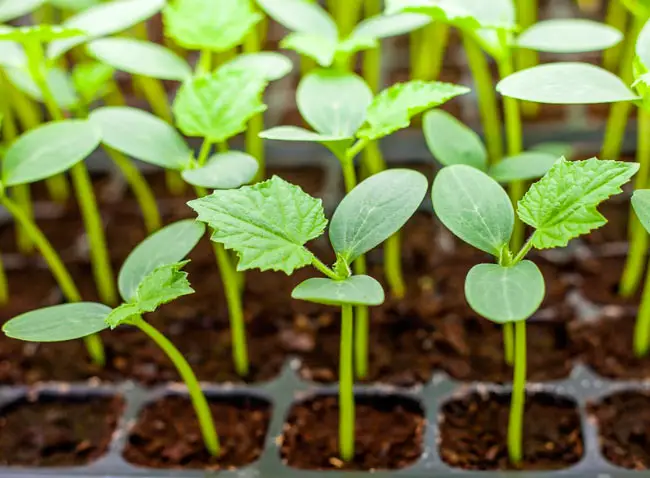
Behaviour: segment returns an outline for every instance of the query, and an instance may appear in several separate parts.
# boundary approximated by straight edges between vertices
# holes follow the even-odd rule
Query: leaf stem
[[[212,51],[209,49],[202,49],[196,67],[196,72],[195,70],[196,75],[203,75],[212,72],[213,67],[212,63],[213,55]]]
[[[58,254],[46,237],[33,220],[14,202],[3,193],[0,196],[0,202],[14,218],[24,229],[43,257],[52,273],[64,297],[70,302],[79,302],[82,300],[81,295],[74,282],[69,272]],[[98,335],[93,335],[84,338],[89,354],[94,362],[99,365],[103,366],[105,362],[105,356],[102,342]]]
[[[212,148],[212,141],[207,138],[205,138],[203,142],[197,160],[197,164],[199,168],[205,166],[207,160],[211,152]]]
[[[416,80],[433,81],[439,79],[445,53],[446,53],[449,36],[449,26],[444,22],[433,21],[433,22],[419,30],[417,35],[412,36],[411,47],[415,49],[414,55],[414,60],[412,64],[411,79]]]
[[[355,412],[353,364],[353,310],[351,305],[343,305],[341,311],[341,322],[339,388],[339,408],[340,412],[339,423],[339,437],[340,453],[342,461],[349,462],[354,458],[355,452]]]
[[[264,129],[264,113],[260,113],[252,117],[246,130],[245,135],[245,151],[256,159],[258,163],[258,171],[255,178],[255,182],[261,181],[266,175],[266,166],[264,144],[263,139],[258,136]],[[262,50],[261,40],[258,28],[255,26],[245,38],[242,48],[244,53],[256,53]]]
[[[502,326],[503,339],[504,349],[504,361],[508,366],[512,366],[514,362],[515,356],[514,358],[515,353],[514,348],[515,347],[514,340],[514,332],[512,323],[504,323]]]
[[[511,265],[513,266],[521,262],[532,248],[533,247],[534,233],[528,239],[521,249],[517,254],[512,261]]]
[[[322,273],[332,280],[341,280],[342,278],[337,275],[332,269],[327,266],[315,256],[312,254],[312,265]]]
[[[510,460],[515,466],[519,465],[523,458],[522,448],[523,436],[523,421],[526,387],[526,368],[527,364],[526,349],[526,321],[522,320],[514,323],[515,333],[515,349],[514,372],[510,412],[508,426],[508,449]]]
[[[626,8],[620,0],[610,0],[608,3],[608,7],[606,15],[606,23],[611,26],[622,32],[626,31],[628,16]],[[614,72],[619,66],[625,42],[625,40],[617,45],[604,51],[603,56],[603,67],[608,70]],[[633,41],[631,37],[629,41]]]
[[[468,32],[463,32],[462,37],[469,67],[473,77],[476,89],[479,111],[481,118],[487,148],[491,163],[495,164],[503,158],[503,140],[501,128],[501,119],[498,110],[497,101],[492,79],[487,60],[478,43]]]
[[[146,334],[165,352],[176,368],[187,387],[199,424],[206,449],[212,455],[217,457],[220,453],[220,446],[218,436],[216,432],[213,417],[207,400],[202,390],[195,374],[186,360],[176,347],[161,333],[155,328],[141,318],[132,321],[132,324]]]
[[[404,298],[406,291],[406,287],[403,275],[401,256],[401,234],[398,232],[388,238],[384,244],[384,259],[386,279],[391,289],[392,294],[395,298],[400,299]]]

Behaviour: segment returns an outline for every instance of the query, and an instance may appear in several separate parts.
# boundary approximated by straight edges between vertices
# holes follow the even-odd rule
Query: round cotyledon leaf
[[[259,165],[256,159],[251,155],[238,151],[229,151],[211,156],[204,167],[193,169],[188,169],[182,172],[183,179],[192,185],[212,189],[234,189],[249,183],[253,179],[257,173]]]
[[[314,278],[308,279],[297,286],[292,292],[292,298],[321,304],[341,306],[342,305],[359,305],[374,306],[383,303],[385,296],[382,286],[374,278],[363,275],[357,275],[339,281],[326,278]]]

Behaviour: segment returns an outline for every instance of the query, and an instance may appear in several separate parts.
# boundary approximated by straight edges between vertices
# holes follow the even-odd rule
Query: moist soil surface
[[[577,267],[577,271],[580,277],[579,289],[583,297],[595,304],[604,305],[637,306],[640,301],[642,287],[639,287],[637,292],[630,298],[623,297],[619,294],[620,280],[622,276],[626,260],[626,256],[614,256],[610,257],[591,257],[580,260]]]
[[[281,443],[281,456],[286,465],[299,469],[318,470],[367,470],[400,469],[415,463],[421,457],[426,423],[421,406],[415,401],[401,397],[377,395],[356,397],[355,444],[355,455],[352,461],[345,463],[340,459],[338,434],[339,418],[338,398],[329,396],[316,397],[294,405],[289,413]]]
[[[498,470],[515,469],[509,461],[507,447],[507,431],[509,416],[510,395],[502,394],[472,394],[464,398],[450,401],[443,406],[440,427],[440,453],[443,460],[452,467],[470,470]],[[525,406],[523,436],[523,461],[519,468],[525,470],[552,470],[566,468],[579,461],[583,454],[583,445],[580,418],[575,404],[568,400],[548,394],[535,394],[527,396]]]
[[[0,410],[0,465],[39,467],[76,466],[88,464],[103,456],[107,451],[123,407],[123,400],[119,397],[100,397],[66,398],[43,397],[34,403],[24,400],[20,400]]]
[[[608,317],[604,316],[592,322],[573,324],[571,334],[575,343],[581,354],[581,358],[589,367],[602,376],[614,379],[650,379],[650,355],[638,359],[634,354],[633,338],[636,319],[636,315],[625,315],[617,317]]]
[[[615,394],[607,397],[598,403],[590,404],[588,408],[597,421],[601,450],[606,459],[617,466],[637,470],[645,470],[650,468],[650,395],[641,393],[628,391]]]
[[[263,450],[271,414],[270,404],[263,400],[245,396],[214,399],[210,399],[210,408],[221,443],[221,453],[219,457],[213,456],[206,450],[194,409],[188,398],[179,396],[168,396],[145,407],[130,432],[123,455],[126,460],[134,465],[152,468],[189,468],[218,469],[239,468],[255,462],[260,456]]]

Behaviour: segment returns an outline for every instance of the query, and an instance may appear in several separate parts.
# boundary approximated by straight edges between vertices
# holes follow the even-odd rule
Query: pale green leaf
[[[638,190],[634,191],[631,201],[635,212],[637,217],[643,226],[647,230],[645,231],[650,231],[650,190],[645,189],[643,190]]]
[[[143,312],[137,304],[129,303],[124,303],[112,310],[105,319],[105,326],[114,329],[120,325],[128,324],[133,320],[139,317]]]
[[[54,66],[47,71],[47,81],[50,89],[58,105],[64,109],[69,109],[77,105],[79,100],[76,94],[72,80],[68,73],[61,68]],[[40,89],[26,69],[18,68],[7,68],[5,72],[10,82],[17,88],[36,101],[43,102],[43,96]]]
[[[3,28],[0,32],[0,41],[13,41],[24,44],[32,42],[41,43],[45,43],[57,40],[66,39],[84,36],[84,32],[76,28],[70,28],[65,26],[40,24],[38,25],[32,25],[22,26],[15,28]]]
[[[532,151],[537,151],[542,152],[549,153],[553,155],[557,158],[564,156],[565,158],[570,159],[574,154],[574,148],[573,144],[567,142],[552,141],[548,142],[539,143],[534,145],[529,149]]]
[[[435,178],[432,190],[433,208],[438,217],[449,230],[461,239],[471,245],[498,258],[511,239],[514,223],[514,211],[508,195],[499,184],[482,171],[467,165],[452,165],[442,169]]]
[[[229,69],[245,69],[250,70],[263,77],[268,81],[273,81],[281,79],[290,73],[293,67],[293,64],[290,59],[280,53],[264,51],[265,52],[247,53],[240,54],[220,66],[220,70],[225,71]]]
[[[344,280],[337,281],[327,278],[314,278],[308,279],[297,286],[292,292],[292,298],[322,304],[339,306],[344,305],[360,305],[373,306],[382,304],[386,298],[381,284],[371,277],[364,275],[357,276],[352,276]]]
[[[48,3],[57,8],[63,10],[75,12],[85,10],[98,4],[102,2],[102,0],[47,0],[47,4]]]
[[[89,43],[86,48],[90,56],[118,70],[132,74],[166,80],[176,80],[181,81],[191,76],[192,72],[186,61],[171,50],[152,42],[120,37],[114,37],[95,40]]]
[[[119,273],[118,280],[118,287],[122,298],[126,301],[132,301],[135,297],[138,286],[147,276],[157,268],[164,265],[177,263],[183,260],[193,249],[205,233],[205,226],[193,220],[183,220],[171,224],[152,234],[137,246],[129,255],[125,261]]]
[[[539,151],[528,151],[518,155],[505,158],[490,168],[488,173],[492,178],[501,183],[508,183],[514,181],[519,181],[535,179],[542,177],[553,165],[557,160],[559,156],[552,154]]]
[[[14,318],[4,324],[2,329],[8,337],[31,342],[58,342],[76,339],[91,335],[107,328],[105,319],[112,309],[102,304],[85,302],[79,302],[48,307],[25,313]]]
[[[0,66],[5,68],[20,69],[26,70],[27,66],[27,58],[23,46],[17,42],[7,41],[0,41]],[[0,26],[0,31],[2,31],[3,26]]]
[[[114,86],[112,81],[115,71],[111,66],[98,62],[85,62],[76,64],[72,72],[72,81],[76,91],[82,99],[83,103],[87,105],[109,93]]]
[[[520,71],[509,76],[499,82],[496,90],[505,96],[523,100],[540,103],[559,104],[591,104],[630,101],[639,99],[632,91],[620,78],[604,69],[587,63],[565,62],[541,65]]]
[[[495,264],[480,264],[473,267],[467,275],[465,285],[465,295],[470,306],[476,313],[489,320],[500,324],[516,322],[528,319],[538,310],[544,298],[545,292],[545,284],[544,279],[539,269],[533,262],[525,260],[511,267],[505,267]]]
[[[377,15],[366,19],[360,22],[355,28],[351,35],[353,37],[382,39],[405,34],[423,27],[431,23],[431,16],[413,13],[398,13],[393,15]]]
[[[465,94],[470,91],[467,87],[441,82],[429,82],[416,80],[405,83],[398,83],[383,91],[376,97],[368,108],[366,119],[367,124],[358,132],[358,136],[370,140],[375,140],[387,136],[396,131],[409,126],[412,118],[418,114],[442,104],[457,96]]]
[[[172,38],[179,45],[187,49],[202,50],[206,49],[218,52],[227,51],[241,44],[249,32],[262,18],[262,14],[256,13],[250,0],[219,0],[218,5],[212,0],[175,0],[168,3],[163,12],[163,17],[166,35]]]
[[[539,22],[523,32],[517,39],[517,46],[542,52],[561,53],[576,53],[598,51],[607,49],[620,43],[624,35],[617,29],[605,24],[585,19],[553,19]]]
[[[101,131],[102,141],[108,146],[136,159],[168,169],[183,170],[188,166],[192,156],[192,152],[181,135],[170,125],[163,120],[145,111],[136,108],[126,107],[103,107],[93,111],[88,119]]]
[[[353,137],[364,122],[367,108],[372,103],[372,93],[365,81],[355,74],[328,70],[318,70],[307,74],[300,83],[297,90],[297,103],[299,111],[305,120],[314,130],[322,135],[336,137]]]
[[[280,270],[289,275],[296,269],[312,263],[313,255],[303,246],[309,241],[321,236],[327,224],[321,200],[313,198],[297,187],[274,175],[270,180],[233,190],[216,191],[211,195],[189,202],[188,205],[198,213],[198,220],[206,223],[213,229],[212,240],[223,244],[225,248],[234,250],[239,258],[238,271],[256,268],[263,270]]]
[[[646,70],[650,70],[650,21],[647,21],[639,35],[636,42],[636,54],[639,59],[644,66]]]
[[[467,8],[462,6],[456,0],[386,0],[386,14],[395,14],[401,12],[407,12],[427,15],[436,21],[452,25],[469,30],[475,30],[481,27],[481,24]]]
[[[542,249],[566,246],[569,240],[579,236],[604,225],[607,221],[596,209],[599,204],[611,196],[621,192],[621,188],[638,170],[639,164],[594,159],[570,162],[561,157],[540,181],[534,183],[524,197],[518,203],[518,214],[523,222],[535,228],[533,239],[533,246]]]
[[[282,39],[279,46],[284,49],[292,50],[302,55],[312,59],[322,67],[328,67],[332,65],[335,55],[337,49],[338,43],[335,39],[331,39],[314,34],[301,32],[292,32]]]
[[[327,12],[315,2],[308,0],[257,0],[258,5],[274,20],[284,26],[291,31],[312,34],[333,40],[338,40],[339,34],[336,24]]]
[[[379,47],[380,43],[377,39],[369,37],[357,36],[351,36],[338,43],[336,50],[336,56],[348,59],[347,58],[356,53],[362,51]]]
[[[80,12],[63,21],[62,26],[81,30],[85,32],[86,36],[55,41],[48,46],[47,55],[50,59],[54,59],[80,44],[86,41],[120,32],[129,28],[149,18],[162,9],[166,0],[120,0],[106,3],[102,3]]]
[[[5,23],[31,13],[40,7],[46,0],[0,0],[0,23]]]
[[[181,269],[190,261],[184,261],[178,263],[161,265],[144,277],[138,286],[135,298],[135,302],[142,312],[153,312],[161,305],[168,303],[182,296],[194,293],[187,278],[189,274]]]
[[[185,181],[192,185],[211,189],[234,189],[251,182],[257,173],[259,166],[258,162],[252,155],[237,151],[230,151],[216,154],[209,158],[204,167],[193,169],[187,169],[182,172],[182,176]]]
[[[32,183],[52,176],[65,171],[91,154],[99,144],[101,139],[99,130],[86,120],[63,120],[44,124],[24,134],[12,144],[6,152],[2,164],[2,183],[6,186],[12,186]]]
[[[314,142],[323,143],[349,140],[349,136],[330,136],[312,132],[303,128],[292,126],[280,126],[271,128],[260,133],[259,137],[266,139],[286,141],[309,142]]]
[[[330,241],[336,253],[344,258],[348,263],[352,263],[358,257],[379,245],[399,230],[416,211],[421,204],[427,192],[428,184],[426,177],[417,171],[406,169],[391,169],[376,174],[363,181],[342,199],[332,218],[329,231]]]
[[[426,142],[432,154],[438,162],[445,166],[456,164],[465,164],[484,171],[487,167],[488,160],[486,148],[479,136],[470,128],[448,113],[442,110],[431,110],[423,116],[423,129]]]
[[[265,111],[267,107],[263,102],[263,93],[267,83],[265,79],[252,71],[241,69],[229,69],[225,71],[218,70],[210,74],[193,78],[184,83],[178,92],[172,108],[179,128],[186,136],[196,136],[206,138],[216,143],[222,142],[246,130],[248,122],[251,118]]]

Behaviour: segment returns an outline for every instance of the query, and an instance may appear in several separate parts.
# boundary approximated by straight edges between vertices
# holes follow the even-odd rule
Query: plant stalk
[[[215,429],[213,417],[206,397],[201,388],[197,378],[187,361],[170,340],[147,322],[140,318],[133,320],[133,324],[152,339],[165,353],[170,359],[178,371],[188,390],[199,424],[206,449],[212,455],[217,457],[220,453],[220,446],[218,436]]]
[[[626,8],[620,0],[610,0],[608,3],[608,7],[606,15],[606,23],[624,33],[626,30],[628,20],[628,16]],[[603,67],[608,70],[614,72],[619,68],[621,57],[624,49],[625,39],[621,43],[604,51],[603,56]]]
[[[412,64],[411,79],[416,80],[433,81],[439,78],[448,44],[450,27],[445,23],[435,21],[420,30],[417,35],[411,37],[411,46],[414,50]]]
[[[508,451],[511,463],[518,467],[523,458],[522,446],[523,440],[523,421],[526,387],[526,368],[527,364],[526,349],[526,321],[522,320],[514,323],[515,333],[515,354],[513,383],[510,412],[508,426]]]
[[[343,305],[341,311],[340,367],[339,374],[339,408],[340,412],[339,421],[339,442],[341,459],[346,462],[350,461],[354,458],[355,452],[355,411],[353,361],[353,310],[351,305]]]
[[[644,287],[635,325],[633,346],[635,357],[640,358],[645,357],[650,349],[650,266],[649,264]]]
[[[258,163],[258,171],[253,182],[258,182],[262,180],[266,177],[266,166],[264,144],[263,139],[258,136],[264,129],[264,113],[261,113],[251,118],[247,129],[245,133],[245,148],[246,152],[255,158]],[[245,53],[256,53],[262,50],[261,40],[258,28],[252,28],[250,33],[246,37],[242,48]]]
[[[0,202],[14,218],[24,229],[43,257],[52,273],[66,300],[70,302],[79,302],[83,299],[69,272],[58,254],[46,237],[33,220],[14,202],[3,193],[0,196]],[[93,362],[101,366],[105,365],[105,355],[102,342],[98,335],[95,334],[84,338],[85,343],[89,354]]]
[[[519,25],[522,30],[529,28],[537,22],[538,0],[517,0],[517,11],[519,19]],[[516,62],[518,71],[536,66],[539,61],[539,56],[536,51],[523,48],[519,48],[516,52]],[[536,117],[539,112],[539,104],[531,102],[521,102],[521,107],[523,115],[530,118]]]

